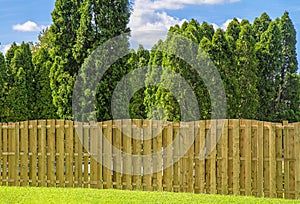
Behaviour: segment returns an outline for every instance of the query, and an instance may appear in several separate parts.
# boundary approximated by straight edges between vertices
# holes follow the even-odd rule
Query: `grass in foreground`
[[[300,203],[300,200],[289,200],[273,199],[261,198],[233,196],[207,195],[201,195],[182,193],[152,192],[131,191],[109,190],[83,189],[52,188],[44,188],[0,187],[0,203],[72,203],[142,203],[181,203],[231,203],[229,204],[238,203],[245,203],[249,204],[254,203]]]

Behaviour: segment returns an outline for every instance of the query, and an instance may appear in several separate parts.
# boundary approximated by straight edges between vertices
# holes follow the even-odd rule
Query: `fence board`
[[[222,170],[221,176],[222,182],[222,188],[221,193],[227,195],[228,193],[228,120],[222,120],[217,122],[221,125],[221,138],[219,139],[222,145],[222,153],[221,151],[222,157]]]
[[[56,135],[55,128],[55,120],[48,120],[46,125],[50,127],[47,130],[47,147],[48,145],[47,152],[48,157],[47,162],[47,173],[48,187],[54,187],[56,186],[55,169],[55,159],[56,155],[55,148],[55,133]]]
[[[276,182],[276,148],[275,150],[276,145],[275,128],[275,124],[271,124],[269,128],[269,163],[270,171],[269,169],[270,179],[270,197],[273,198],[277,197]]]
[[[20,123],[21,128],[20,143],[20,186],[27,186],[28,184],[28,121]]]
[[[97,180],[99,181],[97,186],[99,189],[103,189],[103,170],[102,166],[103,162],[103,132],[102,123],[98,123],[98,128],[95,130],[97,130],[98,138],[97,137],[98,141],[97,153],[98,157],[97,162],[98,160],[97,167],[98,173]]]
[[[56,127],[57,131],[56,138],[56,182],[60,188],[65,186],[64,180],[65,182],[64,173],[64,122],[66,121],[62,120],[58,120],[57,122],[56,120]]]
[[[162,154],[162,131],[161,122],[157,121],[152,121],[153,133],[153,160],[153,190],[156,191],[161,191],[163,190],[162,183],[162,163],[163,159]],[[176,162],[177,168],[176,166],[177,172],[175,177],[175,173],[174,176],[175,179],[176,176],[176,180],[174,179],[174,184],[178,186],[179,184],[178,166],[178,162]],[[174,128],[174,135],[178,136],[179,132],[179,127]],[[179,146],[176,150],[174,147],[174,151],[178,151],[178,152],[173,153],[176,155],[180,154],[179,153]],[[179,190],[176,186],[176,192],[180,191]],[[178,141],[177,145],[180,145]]]
[[[103,181],[104,187],[105,189],[109,189],[112,188],[112,146],[112,121],[106,121],[108,122],[103,122],[103,129],[104,127],[103,136],[104,141],[103,146],[103,151],[104,149],[103,156],[103,165],[104,163],[103,171],[104,183]]]
[[[168,123],[166,123],[165,126],[165,128],[163,132],[163,149],[164,153],[163,158],[163,190],[166,191],[172,191],[172,186],[173,188],[172,181],[173,175],[172,162],[172,153],[173,133],[173,128],[172,124]]]
[[[89,186],[89,177],[90,165],[89,160],[90,154],[89,156],[90,146],[89,140],[90,138],[90,134],[89,129],[90,131],[90,127],[89,123],[84,123],[83,126],[83,165],[83,185],[86,188],[90,187]]]
[[[65,129],[66,134],[65,138],[66,144],[65,150],[66,150],[66,187],[73,187],[73,155],[74,149],[73,151],[74,144],[74,140],[73,142],[74,136],[74,131],[73,122],[71,121],[66,121],[66,131]]]
[[[152,166],[152,160],[151,156],[152,152],[151,153],[152,147],[152,121],[146,120],[144,121],[143,122],[144,133],[143,136],[143,166],[142,164],[143,170],[143,189],[148,191],[152,190],[152,176],[151,172]]]
[[[142,159],[141,161],[141,150],[142,142],[141,144],[143,131],[142,126],[142,122],[143,121],[134,119],[132,122],[132,136],[133,138],[132,143],[133,147],[132,148],[134,157],[136,158],[133,161],[133,171],[132,186],[133,190],[136,190],[141,189],[142,185],[141,170]]]
[[[283,198],[283,151],[283,147],[282,124],[276,124],[275,128],[276,128],[275,132],[276,136],[276,158],[276,179],[277,197],[279,198]]]
[[[40,121],[38,121],[38,186],[45,187],[47,186],[46,179],[46,121],[44,120]]]
[[[3,157],[2,162],[3,160],[2,173],[2,185],[5,186],[7,185],[7,174],[8,168],[7,163],[8,161],[7,154],[3,154],[8,151],[8,125],[7,123],[3,123],[2,127],[3,131],[2,137],[3,136],[2,140],[3,142],[2,141],[3,146],[2,151],[3,149],[2,154],[1,156]]]
[[[29,125],[30,131],[30,136],[29,134],[30,140],[30,173],[29,171],[30,179],[30,186],[36,187],[37,175],[37,122],[36,120],[34,121],[30,121]]]
[[[204,150],[205,144],[205,121],[202,120],[202,121],[195,122],[196,131],[195,144],[195,193],[205,193],[205,154]]]
[[[74,152],[75,158],[75,187],[82,187],[82,172],[83,174],[82,167],[82,162],[83,158],[82,154],[83,146],[82,148],[83,140],[83,124],[78,122],[76,122],[75,125],[75,154]]]
[[[97,123],[93,122],[91,123],[90,124],[90,156],[91,154],[90,163],[90,187],[93,188],[97,188],[98,184],[98,174],[97,161],[98,153],[97,149],[99,140],[98,139],[98,134],[97,130],[98,126]]]
[[[300,146],[299,129],[299,125],[300,123],[295,123],[293,124],[294,128],[295,146],[294,151],[295,149],[295,160],[296,158],[295,165],[295,199],[299,199],[300,197],[300,160],[299,162],[300,156]]]
[[[264,195],[264,191],[263,182],[264,178],[263,174],[264,162],[263,149],[264,151],[264,142],[263,138],[264,134],[263,135],[264,130],[264,126],[263,122],[258,122],[258,135],[257,139],[258,149],[257,155],[258,153],[257,162],[257,194],[259,197],[263,197]]]
[[[132,188],[132,164],[132,156],[131,158],[132,152],[132,144],[131,146],[132,139],[131,141],[132,135],[132,131],[131,127],[132,121],[130,120],[124,120],[123,123],[122,139],[123,145],[123,149],[124,155],[123,159],[124,163],[124,168],[123,181],[122,186],[123,184],[123,189],[127,190],[131,190]]]
[[[234,120],[232,121],[233,125],[233,194],[236,195],[240,195],[240,157],[239,140],[239,132],[240,134],[239,127],[239,120]]]
[[[251,177],[252,181],[251,183],[252,189],[252,193],[251,191],[252,196],[257,196],[258,183],[257,182],[257,176],[258,154],[258,145],[257,141],[258,133],[258,121],[251,121],[251,152],[252,150],[251,157]]]

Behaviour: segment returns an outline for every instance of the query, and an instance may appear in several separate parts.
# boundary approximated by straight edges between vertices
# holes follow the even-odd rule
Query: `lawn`
[[[131,191],[109,190],[83,189],[52,188],[34,188],[24,187],[26,188],[18,187],[0,187],[0,203],[72,203],[142,203],[189,203],[245,203],[249,204],[254,203],[300,203],[300,200],[298,201],[274,199],[248,197],[232,196],[208,195],[201,195],[182,193],[151,192]]]

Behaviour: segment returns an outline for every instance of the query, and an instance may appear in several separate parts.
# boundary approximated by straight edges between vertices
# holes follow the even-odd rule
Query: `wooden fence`
[[[242,195],[296,199],[300,199],[300,123],[275,123],[245,120],[220,120],[174,123],[164,123],[161,131],[151,140],[145,136],[153,134],[158,127],[159,121],[134,120],[110,121],[99,123],[82,123],[59,120],[42,121],[31,121],[16,123],[0,124],[0,185],[19,186],[67,187],[114,188],[118,189],[183,192]],[[184,155],[180,155],[180,151],[184,148],[188,150]],[[146,157],[133,157],[129,155],[147,155]],[[207,156],[203,150],[203,146],[207,151],[212,147]],[[122,173],[121,169],[128,170],[126,174]],[[151,156],[154,152],[163,152],[159,154]],[[108,145],[103,142],[108,141]],[[170,144],[172,148],[167,148]]]

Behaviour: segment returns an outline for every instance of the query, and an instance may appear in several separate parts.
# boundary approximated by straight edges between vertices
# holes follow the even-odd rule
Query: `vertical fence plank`
[[[270,126],[269,133],[269,162],[270,172],[269,170],[270,178],[270,196],[271,198],[275,198],[277,197],[276,184],[276,148],[275,150],[276,146],[275,127],[275,124],[271,124]]]
[[[188,186],[187,191],[191,193],[195,192],[194,191],[194,148],[195,134],[194,129],[195,123],[193,122],[189,122],[187,123],[188,129],[187,134],[186,136],[188,140],[188,161]],[[172,143],[172,140],[171,141]],[[172,185],[172,182],[171,183]]]
[[[151,172],[152,166],[152,160],[151,156],[152,152],[152,121],[146,120],[144,120],[143,123],[144,130],[143,141],[143,171],[144,169],[143,178],[143,189],[147,191],[153,190],[152,189],[152,176]]]
[[[295,167],[295,199],[300,199],[300,136],[299,138],[300,132],[299,125],[300,123],[294,123],[295,135],[295,156],[296,160]]]
[[[55,159],[56,155],[55,148],[55,120],[47,120],[47,132],[48,130],[47,139],[47,147],[48,145],[47,152],[48,157],[47,162],[47,173],[48,187],[54,187],[56,186],[55,169]]]
[[[239,140],[240,162],[240,193],[241,195],[245,195],[245,182],[246,174],[245,176],[246,164],[245,166],[246,160],[245,156],[246,154],[246,144],[247,140],[245,131],[246,129],[246,127],[245,120],[240,120],[240,133]]]
[[[228,194],[233,194],[233,161],[233,120],[228,120]]]
[[[104,187],[105,189],[109,189],[113,187],[112,184],[112,172],[111,172],[113,168],[112,165],[112,144],[113,146],[112,139],[112,121],[106,121],[108,122],[103,122],[103,127],[104,129],[103,134],[104,132],[103,137],[105,142],[103,145],[103,151],[104,149],[103,156],[103,161],[104,165],[103,170],[104,183]]]
[[[59,187],[64,187],[65,185],[64,180],[65,182],[64,175],[64,135],[64,120],[60,120],[56,121],[56,130],[57,128],[56,135],[56,184],[57,182]]]
[[[240,195],[240,151],[239,146],[240,148],[239,139],[239,132],[240,134],[239,125],[239,120],[233,120],[233,194],[236,195]]]
[[[181,186],[181,192],[187,192],[187,169],[188,167],[186,150],[187,148],[187,139],[186,135],[187,131],[187,128],[184,122],[180,122],[180,153],[182,157],[181,158],[180,162],[181,162],[180,166]],[[163,144],[165,139],[163,137]],[[165,132],[164,133],[165,135]]]
[[[8,148],[9,146],[8,156],[9,154],[8,163],[8,182],[9,186],[14,186],[15,184],[16,175],[15,173],[16,165],[15,167],[16,153],[16,147],[15,128],[16,128],[14,123],[9,123],[9,129],[8,133],[9,143]]]
[[[84,123],[83,128],[83,184],[84,188],[88,188],[89,186],[89,173],[90,169],[89,158],[90,154],[89,156],[90,145],[89,147],[90,131],[90,127],[89,123]]]
[[[28,121],[20,123],[21,132],[20,139],[20,186],[27,186],[28,184]]]
[[[211,169],[211,157],[210,159],[211,151],[211,120],[207,120],[205,123],[205,161],[205,176],[206,186],[205,184],[206,190],[205,188],[206,193],[211,193],[211,189],[210,191],[211,185],[211,173],[210,175]]]
[[[217,192],[217,182],[216,175],[217,177],[216,171],[217,153],[217,140],[216,142],[217,134],[217,122],[216,120],[212,120],[211,122],[210,137],[210,158],[211,164],[210,162],[211,167],[210,170],[210,193],[212,194],[216,194]]]
[[[282,132],[282,125],[283,124],[277,123],[275,127],[276,147],[276,179],[277,197],[279,198],[283,198],[283,144],[282,139],[283,141]]]
[[[46,187],[47,186],[46,183],[46,121],[44,120],[40,121],[38,121],[38,185],[42,187]]]
[[[288,126],[289,130],[289,159],[290,157],[289,164],[290,162],[289,168],[290,168],[289,172],[290,188],[290,198],[293,199],[295,198],[295,160],[296,162],[295,153],[295,148],[298,148],[296,147],[295,146],[295,130],[293,124],[289,124]]]
[[[125,154],[123,158],[124,170],[125,174],[123,174],[123,181],[122,185],[124,186],[123,189],[127,190],[131,190],[132,188],[132,159],[131,161],[132,149],[131,141],[132,135],[132,131],[131,126],[132,122],[129,118],[129,120],[124,120],[123,123],[122,139],[123,145],[123,150],[124,154]]]
[[[7,185],[7,175],[8,165],[7,167],[8,159],[7,155],[8,149],[8,125],[7,123],[3,123],[2,130],[3,128],[3,152],[2,150],[3,158],[2,175],[2,185],[5,186]]]
[[[174,162],[173,169],[173,191],[176,192],[180,192],[180,156],[180,123],[176,122],[177,123],[172,123],[173,127],[173,141],[174,145],[173,152],[173,164]],[[158,166],[161,161],[162,161],[160,157],[159,156],[159,160],[155,162],[157,163],[156,166]],[[161,141],[162,138],[160,138],[160,144],[162,144]],[[155,150],[158,151],[162,151],[160,150]],[[161,146],[159,146],[160,148],[161,150]],[[161,171],[159,171],[160,173],[161,175]],[[196,156],[195,158],[197,158]]]
[[[284,197],[288,199],[291,198],[290,193],[290,170],[289,165],[290,167],[289,158],[290,160],[289,155],[289,136],[288,121],[283,121],[283,125],[284,131],[283,129],[284,143]]]
[[[121,153],[122,139],[122,121],[120,120],[114,120],[113,123],[113,145],[114,149],[113,150],[113,154],[114,178],[114,184],[113,184],[116,189],[122,189],[122,176],[120,172],[121,172],[122,168],[122,157]]]
[[[165,191],[172,191],[172,173],[173,175],[172,168],[173,170],[172,161],[172,150],[173,132],[173,128],[172,124],[166,122],[165,124],[165,128],[163,134],[163,147],[164,151],[163,162],[163,186]]]
[[[74,132],[73,121],[66,121],[66,131],[65,129],[66,134],[65,138],[66,150],[66,187],[73,187],[73,155],[74,149],[73,151],[74,143],[73,139],[74,137]]]
[[[264,195],[265,197],[269,197],[270,195],[270,139],[271,123],[269,122],[264,122],[264,128],[263,139],[264,147],[263,151],[264,165],[263,175],[264,181]]]
[[[263,122],[258,121],[258,129],[257,144],[258,148],[257,157],[257,193],[258,191],[257,195],[260,197],[263,197],[264,195],[263,180],[264,176],[263,178],[264,159],[263,154],[264,145],[263,138],[264,126]]]
[[[132,120],[132,135],[133,139],[132,142],[133,148],[132,146],[133,153],[136,157],[137,158],[133,160],[133,171],[132,186],[133,190],[140,190],[142,189],[141,170],[141,143],[143,130],[142,125],[142,120],[139,120],[136,119]]]
[[[20,182],[19,168],[20,168],[19,164],[20,148],[20,139],[19,141],[20,135],[20,124],[21,123],[17,122],[13,125],[15,125],[15,131],[14,129],[15,139],[15,152],[14,169],[14,186],[19,186]]]
[[[245,160],[245,195],[247,196],[251,196],[252,194],[251,176],[251,162],[252,158],[251,153],[251,122],[250,120],[246,120],[245,123]]]
[[[103,189],[103,171],[102,167],[103,161],[103,134],[102,121],[101,123],[97,123],[98,125],[97,131],[98,139],[97,137],[98,141],[97,154],[98,154],[97,159],[97,163],[98,177],[97,175],[98,184],[97,188],[99,189]]]
[[[205,193],[205,154],[204,150],[205,144],[205,121],[202,120],[202,121],[195,122],[196,131],[197,129],[195,140],[195,193]]]
[[[252,190],[252,194],[253,196],[257,196],[258,185],[257,182],[257,169],[258,161],[257,163],[258,151],[258,144],[257,140],[258,134],[258,121],[252,121],[251,124],[251,152],[252,150],[251,159],[251,175],[252,183],[251,181]]]
[[[76,122],[75,125],[75,139],[74,137],[75,143],[75,154],[74,152],[75,160],[75,187],[82,187],[82,180],[83,174],[82,167],[83,157],[82,153],[83,147],[83,123],[79,122]]]
[[[99,180],[98,179],[97,159],[98,155],[97,149],[99,140],[98,141],[98,136],[97,127],[98,129],[97,123],[93,122],[91,122],[90,125],[90,156],[91,154],[90,163],[90,187],[93,188],[97,188]]]
[[[162,155],[162,129],[161,122],[159,121],[152,121],[153,135],[153,180],[153,190],[156,191],[162,191],[163,187],[162,186],[162,160],[163,162]],[[178,136],[179,132],[179,127],[175,128],[174,129],[174,134]],[[179,185],[178,181],[178,171],[177,173],[177,180],[175,181],[174,181],[176,185]],[[180,149],[178,148],[173,150],[176,151]],[[177,130],[178,132],[176,133],[175,131]],[[178,165],[178,161],[176,164]]]
[[[225,195],[229,194],[228,193],[228,120],[221,120],[217,122],[221,125],[221,132],[222,130],[220,137],[221,137],[220,140],[219,138],[222,149],[222,153],[221,151],[222,157],[222,168],[221,172],[222,184],[222,188],[221,193]]]
[[[29,125],[30,131],[29,130],[30,134],[29,136],[30,138],[30,174],[29,172],[30,178],[31,186],[35,187],[36,186],[37,176],[37,122],[36,120],[34,121],[30,121]]]

